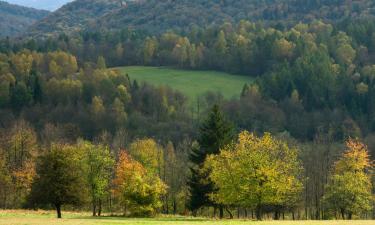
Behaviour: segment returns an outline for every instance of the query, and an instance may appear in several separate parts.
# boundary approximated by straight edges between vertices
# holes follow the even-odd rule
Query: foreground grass
[[[140,82],[147,82],[158,86],[163,85],[168,86],[181,92],[187,96],[191,101],[195,101],[198,96],[208,92],[221,92],[224,97],[228,99],[234,97],[238,98],[243,88],[244,84],[254,82],[251,77],[232,75],[227,73],[211,71],[200,71],[180,70],[162,67],[154,67],[133,66],[129,67],[125,67],[117,68],[124,74],[129,74],[131,80],[136,80]]]
[[[136,218],[106,217],[96,218],[90,217],[89,213],[80,213],[64,212],[63,215],[64,218],[59,220],[55,218],[55,212],[49,211],[0,211],[0,225],[57,225],[61,224],[68,225],[115,225],[119,224],[130,225],[202,225],[243,225],[247,224],[262,225],[371,225],[375,224],[375,221],[263,221],[259,222],[255,221],[235,220],[223,220],[221,221],[202,218],[180,217],[139,218]]]

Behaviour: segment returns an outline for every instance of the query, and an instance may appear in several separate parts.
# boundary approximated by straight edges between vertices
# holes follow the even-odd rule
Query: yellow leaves
[[[91,108],[92,112],[95,117],[99,117],[103,115],[105,113],[105,109],[103,101],[101,97],[95,96],[92,100]]]
[[[144,58],[144,62],[147,64],[151,62],[155,54],[158,47],[158,43],[156,38],[148,38],[150,37],[146,38],[144,45],[143,54]]]
[[[333,173],[330,178],[330,182],[326,187],[326,192],[323,198],[323,201],[328,209],[336,210],[338,209],[345,213],[352,214],[359,214],[367,211],[371,209],[371,205],[374,200],[374,197],[371,192],[372,188],[371,181],[371,175],[366,172],[373,167],[372,163],[370,161],[367,148],[363,143],[355,139],[349,139],[346,143],[347,149],[336,163],[334,167]]]
[[[33,57],[31,53],[28,51],[22,51],[22,52],[15,54],[11,55],[11,56],[10,60],[12,64],[17,75],[22,76],[20,77],[25,78],[29,75],[32,68],[33,61]]]
[[[46,88],[46,96],[47,96],[57,102],[66,102],[69,100],[78,99],[81,94],[82,89],[82,85],[81,81],[72,79],[63,79],[59,80],[55,78],[51,78],[47,83]]]
[[[335,168],[335,173],[338,174],[346,172],[362,172],[369,168],[373,166],[371,162],[370,161],[368,153],[367,146],[360,142],[360,141],[354,139],[350,139],[346,142],[347,150],[344,154],[343,154],[341,158],[336,164],[334,170]]]
[[[118,186],[120,187],[124,185],[129,185],[133,182],[140,177],[142,177],[146,172],[146,171],[142,165],[138,162],[132,159],[130,155],[124,151],[121,151],[119,156],[119,160],[117,164],[116,171],[116,178],[113,183]],[[121,191],[120,189],[116,189],[117,193]]]
[[[137,140],[132,143],[129,149],[129,151],[132,157],[142,164],[146,169],[147,167],[148,172],[155,174],[160,174],[161,169],[164,163],[163,160],[163,151],[159,145],[152,139],[144,139],[140,140]]]
[[[368,91],[368,85],[362,82],[356,85],[356,89],[357,93],[363,95],[361,94],[366,94]]]
[[[13,176],[15,184],[15,187],[18,189],[23,189],[28,192],[29,191],[31,190],[31,186],[34,178],[36,174],[35,167],[35,165],[33,161],[27,161],[24,166],[25,167],[16,170],[12,172],[12,176]]]
[[[254,206],[258,204],[281,204],[286,201],[294,201],[297,197],[302,188],[302,183],[298,179],[301,169],[297,156],[297,150],[289,147],[283,142],[272,137],[270,133],[265,133],[263,137],[258,137],[248,131],[244,131],[239,134],[237,143],[222,149],[219,155],[213,155],[208,157],[205,165],[210,172],[210,177],[220,191],[210,196],[219,203],[243,205],[246,206]],[[261,203],[258,197],[261,196]]]
[[[69,54],[61,51],[55,51],[57,52],[52,52],[48,53],[45,57],[46,64],[49,65],[49,72],[52,76],[60,78],[65,78],[69,75],[72,75],[77,72],[78,68],[78,64],[76,59],[75,56]]]
[[[154,176],[154,174],[148,172],[146,168],[140,163],[133,159],[129,154],[124,151],[120,152],[119,159],[116,170],[116,176],[114,183],[116,186],[114,193],[119,197],[123,205],[130,209],[132,214],[141,213],[141,214],[148,213],[154,213],[155,210],[161,206],[160,196],[166,193],[166,186],[159,178]]]
[[[49,64],[49,69],[48,69],[50,74],[52,75],[50,76],[57,77],[58,77],[62,70],[63,69],[59,66],[57,64],[54,60],[51,60]]]
[[[25,166],[25,162],[29,160],[33,160],[37,155],[38,151],[37,146],[37,138],[35,133],[33,129],[29,125],[26,121],[21,120],[16,122],[11,130],[10,135],[8,142],[8,148],[11,149],[8,153],[9,162],[12,168],[18,169]]]
[[[119,98],[115,98],[115,99],[112,105],[112,109],[114,113],[116,120],[117,124],[122,125],[124,124],[127,119],[127,112],[126,114],[124,104]]]
[[[295,44],[286,40],[287,39],[283,38],[276,41],[275,40],[274,49],[274,53],[276,56],[277,57],[282,59],[287,58],[289,58],[293,56],[293,52],[295,47]]]
[[[131,99],[131,96],[127,89],[124,85],[119,85],[117,88],[117,93],[119,97],[119,98],[124,104],[128,103]]]

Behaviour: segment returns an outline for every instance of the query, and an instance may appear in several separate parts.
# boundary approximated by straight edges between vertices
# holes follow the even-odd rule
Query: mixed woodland
[[[83,30],[72,35],[63,32],[50,38],[2,39],[0,45],[0,208],[39,208],[56,209],[60,218],[62,210],[92,210],[94,216],[109,214],[129,216],[154,216],[158,214],[169,214],[266,219],[372,219],[375,215],[373,163],[375,158],[375,21],[370,17],[372,1],[359,1],[351,8],[337,7],[336,1],[309,1],[307,5],[295,5],[287,9],[301,15],[304,7],[310,7],[308,12],[337,12],[337,19],[327,17],[323,20],[292,20],[270,12],[263,15],[286,23],[256,22],[241,18],[207,24],[195,24],[188,29],[161,29],[157,31],[129,26],[113,30]],[[188,70],[213,70],[253,77],[255,82],[244,85],[237,98],[225,99],[218,90],[201,96],[192,105],[186,96],[170,87],[141,83],[115,68],[128,65],[164,66]],[[316,2],[325,2],[329,7],[322,7]],[[232,6],[232,1],[220,1]],[[167,5],[174,1],[161,1]],[[346,20],[342,14],[353,18]],[[231,6],[224,9],[231,13]],[[253,1],[261,3],[274,1]]]

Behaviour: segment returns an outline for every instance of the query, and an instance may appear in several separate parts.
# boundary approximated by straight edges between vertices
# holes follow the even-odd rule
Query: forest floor
[[[158,86],[168,86],[179,91],[188,97],[190,101],[195,102],[198,96],[208,92],[220,92],[227,99],[234,97],[239,98],[244,84],[248,84],[254,81],[253,77],[246,76],[234,75],[226,73],[213,71],[204,71],[182,70],[164,67],[155,67],[133,66],[125,67],[117,68],[124,74],[128,74],[131,80],[136,80],[140,83],[145,82]]]
[[[7,210],[5,211],[0,211],[0,225],[58,225],[62,224],[67,225],[121,225],[119,224],[128,225],[246,225],[244,224],[255,225],[371,225],[375,224],[375,221],[295,221],[261,221],[261,222],[246,220],[215,220],[203,218],[179,217],[140,218],[103,217],[97,218],[91,217],[89,213],[83,213],[63,212],[63,219],[55,219],[55,212],[51,211],[31,211],[13,210],[11,211]]]

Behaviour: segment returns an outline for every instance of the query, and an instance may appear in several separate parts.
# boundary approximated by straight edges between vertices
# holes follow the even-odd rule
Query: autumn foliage
[[[121,151],[119,157],[116,169],[116,177],[114,181],[115,187],[116,185],[115,192],[116,196],[119,197],[121,204],[123,207],[125,215],[140,216],[150,216],[155,214],[162,205],[160,198],[166,191],[166,185],[157,177],[153,173],[149,173],[143,165],[133,159],[126,151]]]

